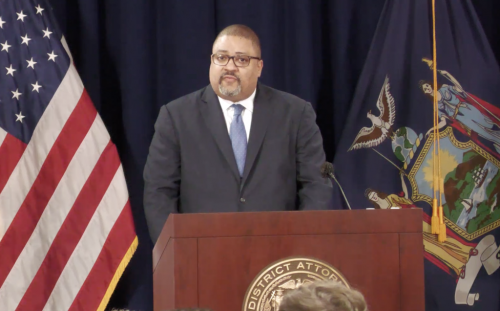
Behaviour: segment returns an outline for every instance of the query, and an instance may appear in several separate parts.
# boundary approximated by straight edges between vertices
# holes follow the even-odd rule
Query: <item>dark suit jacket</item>
[[[155,125],[155,131],[144,172],[145,187],[144,200],[145,213],[152,241],[156,241],[169,214],[175,213],[302,210],[311,209],[326,209],[331,193],[331,182],[321,177],[320,168],[325,159],[321,134],[315,121],[316,115],[310,103],[290,94],[273,89],[259,83],[255,98],[244,173],[240,179],[227,127],[218,98],[210,85],[200,90],[173,101],[162,107]]]

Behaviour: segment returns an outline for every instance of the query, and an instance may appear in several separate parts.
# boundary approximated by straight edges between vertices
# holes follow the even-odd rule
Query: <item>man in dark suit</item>
[[[331,183],[320,176],[320,168],[325,159],[320,131],[315,122],[316,116],[311,104],[290,94],[273,89],[258,82],[263,68],[259,39],[251,29],[242,25],[232,25],[223,30],[214,42],[210,68],[210,85],[202,89],[173,101],[162,107],[155,125],[155,131],[144,172],[145,187],[144,206],[152,241],[156,241],[170,213],[262,211],[278,211],[326,209],[331,195]]]

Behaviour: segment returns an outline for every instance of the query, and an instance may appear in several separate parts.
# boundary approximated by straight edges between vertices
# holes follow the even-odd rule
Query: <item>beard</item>
[[[239,78],[236,74],[230,73],[222,74],[219,80],[219,92],[225,96],[230,97],[237,96],[241,91],[241,82]],[[222,85],[223,79],[226,76],[232,76],[236,78],[237,86],[237,87],[231,90]]]
[[[231,90],[228,89],[220,84],[219,87],[219,91],[225,96],[231,97],[236,96],[241,92],[241,86],[239,83],[238,85],[235,89]]]

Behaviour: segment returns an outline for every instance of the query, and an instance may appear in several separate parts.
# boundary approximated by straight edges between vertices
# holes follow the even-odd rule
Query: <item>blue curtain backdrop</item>
[[[317,112],[328,160],[332,160],[342,132],[359,76],[363,67],[385,0],[149,0],[144,1],[126,0],[51,0],[52,5],[73,54],[76,66],[120,153],[126,176],[140,242],[139,248],[110,301],[109,307],[127,307],[137,310],[152,310],[151,242],[149,238],[142,207],[142,172],[146,159],[156,117],[161,105],[207,85],[211,48],[215,35],[226,26],[237,23],[246,24],[255,30],[261,39],[264,62],[263,83],[294,94],[312,102]],[[499,0],[482,0],[473,2],[498,61],[500,54],[500,22],[497,17],[500,7]]]

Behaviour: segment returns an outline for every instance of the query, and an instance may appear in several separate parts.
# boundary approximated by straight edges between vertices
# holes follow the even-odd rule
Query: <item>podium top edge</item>
[[[175,214],[170,214],[164,229],[169,231],[172,238],[202,237],[231,236],[287,235],[321,234],[376,233],[422,233],[423,214],[421,209],[401,209],[399,210],[340,210],[318,211],[281,211],[247,212],[209,213]]]

